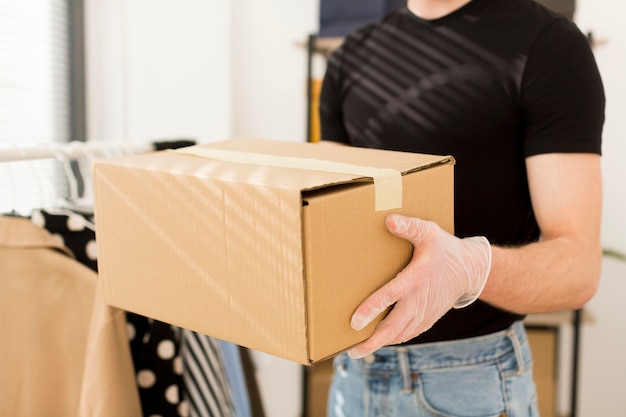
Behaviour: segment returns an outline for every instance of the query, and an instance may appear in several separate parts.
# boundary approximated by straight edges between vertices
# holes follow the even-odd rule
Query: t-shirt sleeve
[[[344,45],[333,52],[328,59],[327,66],[322,85],[319,104],[319,111],[321,134],[321,139],[326,140],[344,143],[349,143],[349,138],[343,121],[342,100],[341,70]]]
[[[544,153],[562,152],[571,153],[601,153],[602,131],[604,121],[605,99],[603,86],[593,53],[587,39],[572,22],[566,19],[557,19],[548,26],[537,39],[529,54],[527,64],[522,83],[522,97],[524,124],[524,151],[526,156]]]

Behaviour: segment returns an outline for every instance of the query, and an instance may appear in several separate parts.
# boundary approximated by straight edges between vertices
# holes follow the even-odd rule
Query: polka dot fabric
[[[188,416],[188,408],[184,400],[182,375],[183,370],[179,353],[180,339],[180,329],[162,322],[129,314],[128,321],[129,337],[133,359],[136,371],[137,384],[143,409],[144,416]]]
[[[57,212],[41,210],[36,210],[31,215],[31,221],[35,224],[45,229],[69,249],[71,250],[77,261],[91,268],[92,270],[97,271],[97,252],[95,238],[95,234],[92,215],[83,215],[65,210]]]

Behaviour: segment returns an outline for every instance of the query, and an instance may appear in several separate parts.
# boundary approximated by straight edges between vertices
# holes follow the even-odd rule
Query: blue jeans
[[[517,322],[507,330],[484,336],[456,341],[404,346],[384,347],[366,358],[354,360],[344,353],[334,358],[334,374],[329,394],[328,411],[329,417],[477,417],[539,417],[536,396],[536,390],[532,374],[532,358],[524,327],[521,322]]]

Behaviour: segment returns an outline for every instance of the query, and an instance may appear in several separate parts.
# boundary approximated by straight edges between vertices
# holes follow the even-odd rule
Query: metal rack
[[[105,157],[115,155],[129,154],[149,151],[154,149],[154,144],[136,144],[113,142],[71,142],[65,143],[44,144],[27,146],[16,146],[0,147],[0,162],[9,162],[45,159],[68,160],[77,160],[83,158]]]

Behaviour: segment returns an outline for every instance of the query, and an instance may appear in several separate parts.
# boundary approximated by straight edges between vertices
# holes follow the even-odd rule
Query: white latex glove
[[[407,341],[427,330],[448,311],[452,308],[461,308],[470,304],[480,296],[489,275],[491,264],[491,245],[485,237],[476,237],[460,239],[448,233],[432,222],[395,214],[387,216],[385,223],[391,233],[412,243],[414,247],[412,259],[406,267],[394,278],[367,298],[357,309],[351,318],[351,325],[356,330],[362,329],[386,309],[393,305],[393,309],[378,326],[370,338],[349,351],[350,356],[354,358],[364,357],[381,347]]]

